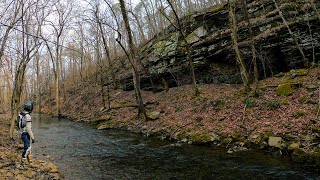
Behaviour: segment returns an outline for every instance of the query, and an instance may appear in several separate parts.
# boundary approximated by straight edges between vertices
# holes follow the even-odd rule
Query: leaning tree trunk
[[[193,90],[194,90],[194,96],[198,96],[200,93],[198,87],[197,88],[196,77],[193,62],[192,58],[191,57],[191,51],[190,44],[189,44],[185,35],[182,29],[183,29],[181,22],[180,24],[179,16],[176,10],[175,9],[173,4],[171,0],[167,0],[168,3],[172,10],[175,17],[175,19],[177,22],[177,27],[172,24],[179,32],[183,40],[186,45],[186,51],[187,53],[186,58],[188,63],[189,63],[191,74]],[[169,20],[169,19],[166,15],[165,17]],[[163,13],[164,15],[166,14],[164,13]]]
[[[234,0],[229,0],[228,5],[229,3],[229,12],[230,24],[231,36],[236,57],[237,62],[239,65],[239,67],[242,79],[244,84],[245,90],[247,92],[251,91],[251,89],[249,85],[249,74],[245,63],[241,55],[237,40],[237,25],[234,12]]]
[[[309,62],[308,61],[310,60],[307,60],[303,51],[299,43],[297,38],[292,31],[289,25],[283,15],[282,12],[279,7],[276,1],[277,0],[273,0],[275,6],[280,16],[281,17],[284,24],[288,30],[289,33],[293,39],[296,46],[300,53],[302,57],[303,63],[304,61],[304,66],[308,67],[309,66]]]
[[[144,119],[147,119],[146,111],[144,105],[140,89],[140,80],[138,75],[138,71],[136,66],[137,64],[137,57],[135,52],[135,48],[133,42],[132,34],[128,18],[127,14],[124,0],[119,0],[121,8],[121,12],[123,17],[124,22],[128,37],[128,43],[130,51],[129,57],[129,61],[133,63],[131,63],[132,66],[133,80],[136,97],[136,99],[138,106],[138,117],[142,114]]]
[[[255,84],[254,90],[255,92],[257,91],[259,75],[258,71],[257,62],[257,58],[255,44],[253,35],[252,26],[252,25],[249,18],[249,14],[248,12],[246,0],[242,0],[243,9],[245,13],[245,18],[247,22],[248,26],[249,33],[250,37],[251,48],[252,54],[252,60],[254,68],[254,72]]]

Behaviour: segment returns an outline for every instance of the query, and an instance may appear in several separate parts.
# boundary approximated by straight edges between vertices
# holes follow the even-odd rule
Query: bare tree
[[[176,24],[172,22],[170,18],[167,16],[165,12],[163,12],[163,15],[170,21],[172,26],[178,31],[180,36],[182,37],[182,41],[184,42],[186,51],[186,58],[190,68],[192,81],[193,89],[194,93],[193,94],[194,96],[198,96],[200,93],[198,87],[197,88],[196,77],[193,62],[192,58],[191,57],[191,48],[184,31],[183,32],[183,27],[180,21],[179,15],[178,15],[176,10],[172,2],[172,0],[166,0],[170,7],[174,15],[174,19],[176,23]]]
[[[105,31],[102,25],[102,21],[100,17],[100,12],[99,5],[98,2],[95,6],[94,12],[95,20],[98,25],[100,32],[103,43],[103,45],[107,60],[108,64],[108,71],[110,72],[114,88],[116,89],[118,88],[117,86],[116,79],[112,62],[111,63],[110,49],[108,44],[107,39],[105,32]]]
[[[40,45],[39,41],[33,39],[34,37],[31,33],[30,34],[31,30],[36,32],[36,37],[38,33],[39,34],[41,26],[38,26],[34,28],[36,29],[31,29],[30,25],[32,21],[32,17],[31,17],[34,13],[34,11],[32,11],[31,7],[35,7],[35,3],[31,1],[26,1],[28,2],[22,2],[21,9],[21,35],[22,43],[21,41],[22,46],[21,53],[21,60],[15,73],[13,93],[12,92],[11,111],[11,117],[10,136],[12,139],[15,125],[15,121],[14,114],[17,114],[19,109],[18,110],[18,106],[20,103],[20,99],[23,88],[25,72],[26,68],[27,65],[36,53]]]
[[[0,44],[1,42],[0,49],[0,64],[1,62],[2,56],[4,55],[4,51],[7,43],[10,31],[14,28],[15,24],[21,19],[21,15],[19,18],[19,13],[22,5],[20,1],[18,1],[12,0],[6,8],[2,15],[0,15],[2,19],[5,16],[3,15],[10,13],[10,11],[14,12],[9,16],[8,20],[7,20],[9,24],[6,24],[1,22],[0,24],[5,27],[5,29],[4,36],[0,38]]]
[[[54,6],[55,8],[55,12],[57,16],[57,25],[53,22],[50,21],[51,27],[53,28],[53,32],[55,40],[54,42],[55,46],[54,48],[55,52],[53,54],[52,49],[52,47],[50,47],[48,41],[45,41],[47,48],[51,58],[54,72],[55,82],[55,92],[56,110],[57,116],[61,116],[60,95],[60,86],[61,66],[62,48],[61,44],[63,43],[63,34],[64,32],[71,15],[73,5],[68,3],[62,2],[59,0],[58,1]]]
[[[234,11],[235,1],[233,0],[228,0],[229,10],[229,17],[230,23],[231,37],[237,61],[239,65],[241,75],[244,85],[246,93],[247,92],[251,91],[251,89],[249,85],[249,74],[245,63],[242,57],[238,44],[237,31],[238,31],[237,26],[237,24]]]
[[[130,26],[126,9],[125,5],[124,0],[119,0],[123,19],[127,33],[128,39],[127,39],[129,47],[130,53],[128,56],[129,60],[131,63],[133,73],[133,81],[135,90],[136,98],[138,106],[138,116],[143,115],[143,118],[147,119],[146,111],[144,105],[141,93],[140,86],[140,81],[137,68],[137,61],[138,56],[136,54],[136,49],[134,45],[132,35]]]
[[[276,0],[273,0],[275,6],[281,18],[289,33],[293,39],[297,49],[298,49],[303,61],[305,66],[307,67],[310,64],[308,59],[306,58],[302,48],[301,47],[296,36],[295,35],[292,31],[288,23],[284,17],[282,12],[277,3]]]
[[[247,0],[242,0],[242,4],[245,16],[245,19],[248,25],[249,34],[250,38],[251,49],[252,55],[252,60],[254,68],[254,72],[255,84],[254,91],[257,91],[258,84],[258,80],[259,76],[257,64],[257,58],[255,44],[253,34],[252,28],[252,24],[251,24],[247,7]]]

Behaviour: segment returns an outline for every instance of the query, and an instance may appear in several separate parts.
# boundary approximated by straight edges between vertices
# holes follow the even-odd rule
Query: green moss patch
[[[288,96],[293,94],[293,90],[290,84],[282,84],[278,86],[276,90],[276,94],[279,96]]]
[[[193,144],[203,144],[208,143],[214,141],[214,137],[212,135],[205,133],[194,133],[196,134],[192,134],[191,137],[190,137]]]
[[[299,69],[295,70],[292,70],[289,72],[291,76],[291,77],[300,76],[306,76],[308,74],[308,70],[306,69]]]
[[[110,120],[105,120],[107,121],[104,121],[100,123],[97,125],[97,129],[101,130],[104,129],[108,129],[115,128],[115,124],[114,121]]]

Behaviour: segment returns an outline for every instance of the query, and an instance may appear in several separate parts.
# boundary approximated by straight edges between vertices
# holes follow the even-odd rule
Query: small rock
[[[13,177],[13,173],[11,172],[7,172],[6,175],[8,177]]]
[[[55,165],[51,162],[50,162],[46,165],[45,169],[51,173],[57,173],[58,171],[58,169],[56,165]]]
[[[308,92],[312,92],[318,89],[318,87],[314,85],[308,85],[310,86],[306,86],[306,88]]]
[[[57,173],[50,173],[51,178],[54,180],[59,180],[60,179],[60,175],[56,172]]]
[[[158,111],[154,111],[152,112],[147,114],[147,115],[149,119],[154,120],[158,119],[160,116],[160,112]]]
[[[299,149],[300,147],[300,143],[296,142],[291,143],[288,147],[288,151],[289,150]]]
[[[268,141],[268,145],[272,147],[276,147],[281,148],[282,146],[282,138],[280,137],[274,137],[270,136]]]
[[[189,139],[185,138],[180,141],[184,143],[188,142],[188,140]]]
[[[15,180],[25,180],[25,178],[22,174],[18,174],[15,178]]]
[[[290,84],[289,83],[287,84],[282,84],[278,86],[276,90],[276,94],[279,96],[288,96],[293,94],[293,90]]]

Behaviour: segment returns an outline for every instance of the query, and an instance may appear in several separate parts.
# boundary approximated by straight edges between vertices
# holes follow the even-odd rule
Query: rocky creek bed
[[[20,137],[18,132],[16,131],[14,136],[14,140],[9,138],[9,124],[8,115],[1,114],[0,119],[0,180],[23,180],[40,179],[38,180],[45,179],[63,179],[58,170],[58,167],[48,159],[46,161],[33,158],[31,162],[25,165],[21,165],[21,159],[20,159],[22,151],[22,147]]]

